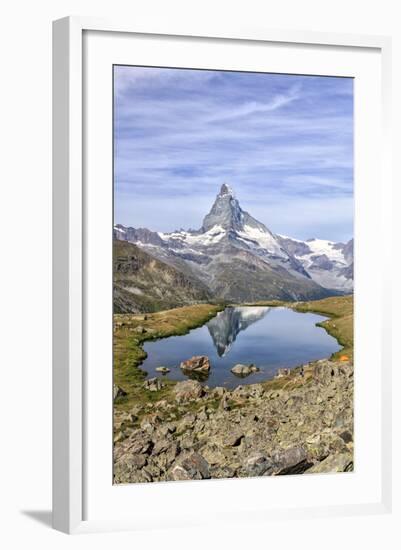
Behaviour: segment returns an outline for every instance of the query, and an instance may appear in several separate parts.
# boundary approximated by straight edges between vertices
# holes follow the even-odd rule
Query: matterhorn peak
[[[203,232],[209,231],[213,227],[218,226],[223,229],[227,230],[236,228],[241,225],[242,211],[232,189],[225,183],[223,183],[212,207],[208,215],[204,219],[202,228]]]
[[[269,233],[272,238],[271,232],[260,222],[255,219],[248,213],[243,211],[232,189],[225,183],[223,183],[212,207],[210,211],[204,219],[201,231],[206,232],[216,227],[226,231],[245,232],[251,228],[255,229],[264,234]],[[245,227],[248,227],[246,231]]]
[[[229,196],[234,198],[235,196],[234,192],[230,186],[225,183],[222,184],[222,185],[218,196],[221,197],[225,196]]]

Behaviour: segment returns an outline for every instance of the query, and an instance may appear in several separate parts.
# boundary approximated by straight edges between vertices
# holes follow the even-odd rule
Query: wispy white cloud
[[[315,231],[307,235],[321,235],[330,226],[334,240],[336,233],[352,232],[352,208],[344,207],[338,217],[337,230],[331,216],[319,214],[330,204],[352,204],[353,174],[353,142],[352,83],[349,79],[221,72],[121,67],[115,71],[115,215],[117,221],[134,225],[150,225],[159,204],[164,204],[155,219],[160,225],[154,229],[169,230],[181,225],[196,225],[208,209],[222,180],[230,181],[240,198],[260,213],[262,221],[269,224],[285,220],[286,226],[279,231],[301,237],[302,227],[310,226],[303,213],[309,210],[314,215]],[[280,216],[272,215],[272,204]]]

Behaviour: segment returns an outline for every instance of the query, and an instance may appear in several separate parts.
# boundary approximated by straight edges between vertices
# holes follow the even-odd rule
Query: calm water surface
[[[327,357],[340,349],[338,342],[323,329],[314,325],[327,318],[313,313],[301,313],[282,307],[228,307],[203,326],[193,330],[187,335],[171,337],[152,342],[146,342],[144,348],[148,355],[141,368],[148,372],[148,377],[161,376],[155,369],[159,366],[167,366],[171,371],[165,376],[174,380],[187,379],[179,367],[181,362],[195,355],[208,355],[211,365],[210,373],[205,383],[211,387],[218,386],[235,387],[240,384],[256,383],[274,376],[278,368],[283,367],[291,368],[310,361]],[[261,371],[244,378],[239,378],[229,371],[237,363],[249,364],[254,363]]]

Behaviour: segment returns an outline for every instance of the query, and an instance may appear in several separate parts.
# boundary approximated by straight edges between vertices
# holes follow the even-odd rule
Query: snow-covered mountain
[[[340,287],[328,287],[315,280],[314,253],[307,242],[301,251],[302,242],[282,237],[273,233],[263,224],[242,209],[232,190],[228,185],[223,184],[209,213],[205,216],[202,226],[199,230],[181,230],[170,233],[154,232],[144,228],[137,229],[120,225],[115,226],[115,235],[117,239],[133,242],[150,254],[190,276],[198,279],[209,288],[213,295],[221,299],[234,300],[290,299],[290,300],[319,298],[330,294],[330,289]]]
[[[245,330],[255,322],[265,317],[272,309],[268,307],[228,307],[219,313],[209,321],[206,325],[211,336],[215,347],[219,356],[222,357],[228,353],[232,345],[240,332]]]
[[[331,241],[320,239],[310,239],[306,241],[295,240],[288,237],[280,236],[280,242],[297,260],[301,262],[304,268],[317,283],[326,288],[334,289],[351,292],[353,288],[353,238],[345,244],[340,242],[336,243]]]

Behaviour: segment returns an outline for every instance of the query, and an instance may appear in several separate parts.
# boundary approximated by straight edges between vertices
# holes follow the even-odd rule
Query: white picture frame
[[[143,517],[108,517],[86,518],[87,496],[84,491],[89,468],[84,457],[86,451],[88,430],[86,394],[87,376],[87,333],[85,321],[85,297],[87,290],[86,268],[88,264],[88,220],[85,216],[85,157],[84,122],[85,114],[83,61],[85,53],[84,33],[108,33],[109,39],[113,40],[112,36],[145,36],[150,40],[162,37],[179,37],[181,41],[205,41],[213,45],[214,41],[287,44],[294,48],[312,48],[316,47],[339,48],[346,54],[360,50],[375,51],[380,59],[381,112],[379,121],[381,132],[380,189],[382,200],[379,216],[381,220],[381,231],[390,231],[386,214],[390,210],[391,192],[391,174],[389,144],[391,77],[391,40],[386,37],[366,36],[260,29],[216,29],[181,28],[179,23],[167,28],[146,28],[127,22],[107,21],[84,17],[69,17],[54,22],[53,43],[53,319],[53,524],[56,529],[69,533],[105,530],[146,528],[152,522],[146,523],[146,510]],[[380,305],[387,308],[387,315],[381,320],[380,359],[380,383],[376,389],[380,414],[380,498],[312,506],[281,507],[269,512],[272,517],[310,517],[314,514],[341,515],[390,512],[391,506],[391,370],[389,316],[388,312],[391,300],[388,292],[380,297]],[[182,488],[192,482],[183,482],[174,488],[174,484],[161,484],[170,488],[152,488],[153,499],[158,491],[163,491],[162,498],[169,499],[172,491],[186,492]],[[377,283],[383,290],[388,284],[385,267],[390,262],[388,257],[383,259],[384,269],[377,276]],[[203,499],[212,489],[212,484],[222,483],[213,480],[202,487]],[[195,519],[190,514],[177,522],[177,525],[189,525]],[[263,509],[254,506],[261,513],[252,515],[259,521],[263,521]],[[254,489],[259,481],[255,479],[247,482]],[[227,492],[234,481],[224,481]],[[142,493],[140,498],[150,498]]]

